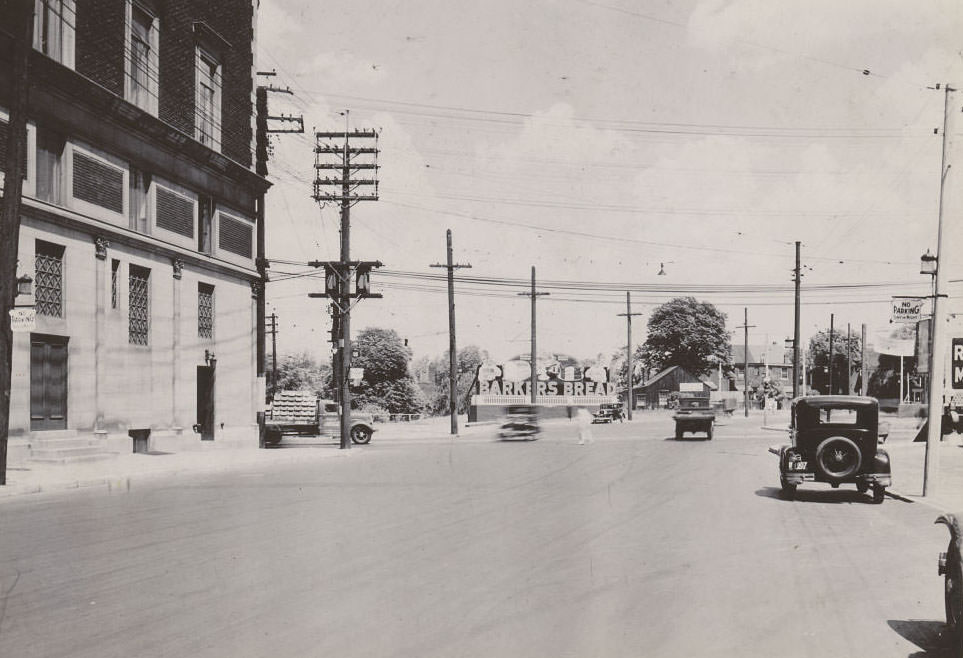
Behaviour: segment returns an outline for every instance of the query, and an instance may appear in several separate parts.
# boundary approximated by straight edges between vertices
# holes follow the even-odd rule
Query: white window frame
[[[129,174],[128,163],[87,146],[72,142],[68,139],[65,147],[63,172],[65,177],[67,194],[67,207],[95,218],[128,228],[129,224]],[[96,160],[105,165],[118,170],[122,173],[122,210],[118,213],[108,209],[74,197],[74,177],[73,166],[74,154],[78,152],[85,156]]]
[[[148,201],[150,209],[150,229],[153,235],[167,242],[196,251],[198,229],[198,194],[176,184],[154,176],[152,182]],[[169,230],[156,224],[157,216],[156,206],[157,192],[159,188],[183,198],[192,204],[192,219],[193,229],[191,237],[187,237]]]
[[[131,0],[127,0],[125,18],[125,57],[124,98],[133,104],[148,112],[154,116],[158,116],[159,98],[159,35],[160,25],[158,16],[145,5]],[[146,106],[136,101],[134,95],[135,86],[133,76],[133,34],[134,22],[133,17],[135,8],[150,16],[152,20],[149,29],[148,40],[149,53],[147,67],[147,101]]]
[[[196,45],[195,72],[195,111],[194,115],[195,133],[195,138],[216,151],[221,152],[221,135],[223,62],[209,50]],[[202,71],[209,67],[206,62],[214,64],[215,68],[212,80],[213,90],[210,143],[206,142],[201,125],[201,118],[207,116],[202,114]]]
[[[75,0],[34,0],[34,15],[33,48],[71,69],[75,69],[75,39],[76,11]],[[45,23],[45,19],[58,22],[61,28],[60,42],[56,52],[45,52],[43,44],[43,31]]]

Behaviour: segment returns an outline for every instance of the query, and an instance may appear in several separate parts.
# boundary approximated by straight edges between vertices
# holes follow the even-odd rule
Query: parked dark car
[[[499,428],[498,435],[500,439],[517,439],[534,440],[538,438],[539,428],[537,405],[511,405],[506,408],[505,415]]]
[[[886,487],[891,486],[891,472],[889,454],[878,446],[879,434],[879,416],[878,403],[875,398],[855,396],[818,396],[798,398],[792,401],[790,423],[791,445],[784,445],[770,450],[779,456],[780,480],[783,493],[791,499],[797,486],[805,482],[824,482],[837,489],[842,483],[854,483],[859,492],[866,493],[871,487],[873,503],[882,503]]]
[[[963,658],[963,598],[963,530],[960,526],[960,520],[963,516],[959,514],[944,514],[937,518],[936,523],[944,523],[950,531],[950,539],[946,553],[940,554],[938,573],[945,576],[944,589],[944,596],[947,630],[944,636],[951,648],[949,655],[952,658]]]

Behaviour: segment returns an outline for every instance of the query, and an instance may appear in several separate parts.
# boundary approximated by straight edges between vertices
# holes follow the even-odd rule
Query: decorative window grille
[[[73,157],[73,194],[74,198],[99,206],[118,213],[123,212],[124,190],[124,177],[121,169],[75,151]]]
[[[214,286],[202,283],[198,283],[198,337],[211,339],[213,338],[214,316]]]
[[[150,270],[134,265],[129,265],[129,343],[136,345],[149,345],[150,316],[150,289],[149,282]]]
[[[194,235],[194,205],[192,200],[159,186],[156,189],[156,226],[192,239]]]
[[[63,269],[64,247],[37,240],[35,247],[35,307],[38,314],[53,317],[63,317]]]
[[[119,260],[112,259],[111,268],[111,309],[118,309],[118,283],[119,267],[120,263]]]
[[[246,258],[252,258],[253,225],[221,212],[218,227],[218,248]]]

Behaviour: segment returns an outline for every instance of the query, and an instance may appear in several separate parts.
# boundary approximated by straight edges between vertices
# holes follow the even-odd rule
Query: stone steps
[[[107,460],[116,458],[116,453],[107,451],[98,439],[87,436],[82,436],[75,430],[58,430],[32,434],[30,442],[30,454],[28,461],[37,463],[52,464],[72,464],[86,462]]]

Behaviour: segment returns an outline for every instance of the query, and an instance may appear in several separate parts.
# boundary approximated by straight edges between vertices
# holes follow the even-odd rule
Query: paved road
[[[584,656],[934,656],[944,613],[935,559],[947,540],[930,507],[890,499],[877,507],[851,489],[801,488],[795,502],[779,499],[775,458],[765,448],[783,437],[737,417],[718,429],[714,440],[672,441],[668,417],[650,417],[632,424],[595,427],[596,443],[578,447],[573,425],[553,425],[538,442],[501,443],[482,433],[466,438],[378,441],[346,458],[134,486],[129,492],[90,491],[7,501],[0,508],[0,656],[373,656],[421,657]]]

